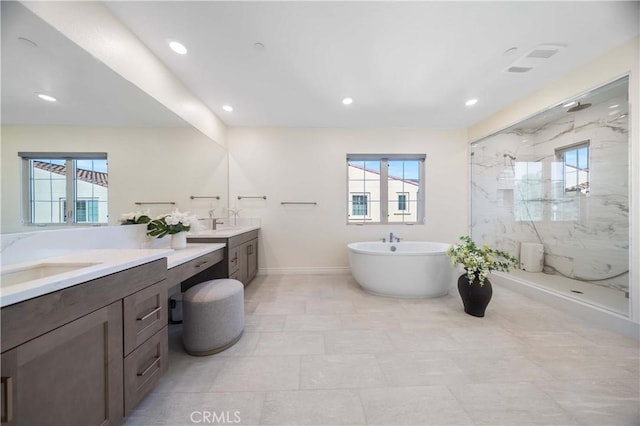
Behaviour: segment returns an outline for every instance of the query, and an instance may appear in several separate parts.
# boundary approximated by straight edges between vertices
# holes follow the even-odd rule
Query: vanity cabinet
[[[254,278],[257,273],[257,238],[230,249],[229,260],[229,278],[236,279],[246,285]]]
[[[164,258],[155,261],[5,307],[0,311],[2,340],[1,345],[2,424],[15,425],[120,425],[124,417],[152,387],[167,367],[167,319],[165,278],[167,273],[167,262]]]
[[[122,332],[122,310],[120,301],[109,305],[21,345],[2,354],[2,423],[9,425],[96,425],[119,424],[123,415],[122,399],[123,383]]]
[[[258,270],[258,231],[257,229],[228,238],[209,237],[199,238],[188,238],[188,242],[199,243],[223,243],[226,245],[224,250],[226,261],[219,263],[209,270],[209,279],[224,278],[229,278],[236,279],[247,286],[257,274]]]

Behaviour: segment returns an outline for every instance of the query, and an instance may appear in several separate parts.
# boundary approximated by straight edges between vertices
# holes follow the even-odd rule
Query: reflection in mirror
[[[628,315],[629,261],[629,168],[628,76],[573,99],[472,144],[471,163],[471,196],[472,236],[475,240],[493,245],[520,255],[524,271],[513,271],[518,278],[624,315]]]
[[[211,209],[221,216],[228,199],[227,168],[227,154],[224,149],[72,42],[18,2],[1,2],[2,58],[2,177],[2,220],[1,233],[37,230],[30,223],[43,223],[33,219],[28,207],[30,198],[28,181],[24,181],[19,152],[40,153],[107,153],[108,177],[101,182],[108,186],[108,215],[97,218],[98,223],[117,224],[121,214],[137,210],[148,210],[152,216],[165,213],[176,207],[207,219]],[[65,212],[56,196],[54,217],[49,214],[49,222],[66,222]],[[174,201],[176,205],[136,205],[136,201]],[[219,200],[189,199],[190,194],[208,194],[220,196]],[[54,97],[55,101],[40,99],[39,94]],[[45,200],[52,207],[53,200]]]

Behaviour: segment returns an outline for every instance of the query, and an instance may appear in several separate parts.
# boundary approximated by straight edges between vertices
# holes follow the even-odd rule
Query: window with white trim
[[[23,219],[25,223],[38,225],[63,224],[106,224],[108,220],[108,166],[106,153],[24,153],[19,153],[23,163]]]
[[[563,182],[563,196],[588,196],[590,188],[590,180],[589,141],[567,147],[556,149],[556,158],[561,161],[563,168],[562,178]]]
[[[347,161],[347,223],[352,224],[369,224],[402,223],[411,224],[424,223],[424,165],[426,156],[422,154],[347,154]]]

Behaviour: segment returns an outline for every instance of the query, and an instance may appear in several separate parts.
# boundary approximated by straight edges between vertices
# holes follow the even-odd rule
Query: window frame
[[[586,148],[587,156],[587,166],[586,170],[587,176],[587,182],[590,186],[591,151],[590,153],[590,140],[583,140],[583,141],[573,144],[561,147],[555,149],[555,155],[556,159],[562,162],[563,172],[562,170],[563,188],[563,194],[564,198],[572,196],[576,197],[583,196],[588,196],[589,191],[583,194],[581,190],[576,190],[574,194],[568,194],[567,189],[567,167],[566,154],[575,151],[576,153],[576,165],[575,169],[577,173],[581,170],[579,166],[579,158],[580,160],[579,152],[581,149]],[[575,185],[576,189],[579,185],[578,181]],[[579,181],[579,174],[576,175]]]
[[[398,205],[397,210],[402,213],[399,214],[407,214],[411,212],[410,207],[409,209],[411,199],[410,198],[410,194],[407,192],[398,192]]]
[[[352,205],[351,214],[352,217],[362,217],[364,221],[368,217],[370,217],[369,212],[370,214],[370,205],[369,201],[370,197],[369,193],[365,192],[361,193],[354,192],[350,192]],[[360,206],[364,206],[364,214],[359,214],[355,213],[355,209],[356,205],[360,207]],[[354,199],[357,197],[362,197],[357,204]]]
[[[425,192],[425,172],[426,154],[346,154],[346,175],[347,215],[346,219],[347,225],[354,225],[361,226],[366,224],[377,225],[422,225],[426,223]],[[376,201],[379,205],[380,221],[374,221],[371,217],[372,201],[369,196],[367,218],[354,218],[352,214],[350,202],[353,194],[365,194],[360,191],[351,191],[349,175],[350,161],[379,162],[380,170],[379,188],[380,192],[380,200]],[[406,194],[405,205],[407,209],[390,214],[390,203],[388,187],[389,179],[389,163],[395,161],[419,161],[419,179],[415,202],[417,211],[415,221],[404,221],[404,217],[412,215],[410,206],[413,202],[408,194],[404,191],[396,191],[397,193]],[[403,221],[390,221],[391,216],[402,217]],[[397,206],[400,200],[394,200]]]
[[[23,224],[42,227],[51,226],[85,226],[89,225],[93,226],[108,225],[108,194],[106,199],[107,221],[101,222],[77,221],[78,202],[83,200],[88,208],[88,201],[97,202],[95,197],[79,197],[77,189],[78,178],[76,164],[77,160],[104,160],[108,163],[107,152],[18,152],[21,161],[22,187],[21,191],[22,203],[21,219]],[[59,207],[65,206],[60,222],[36,222],[33,209],[33,180],[31,161],[38,160],[64,160],[65,164],[65,195],[57,200]],[[86,213],[88,218],[90,212],[87,208]],[[75,202],[68,203],[69,198]]]

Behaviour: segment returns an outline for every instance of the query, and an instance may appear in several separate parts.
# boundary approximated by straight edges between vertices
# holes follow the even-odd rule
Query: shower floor
[[[628,316],[629,312],[629,299],[625,296],[625,292],[616,289],[564,277],[556,274],[532,273],[520,270],[511,270],[509,274],[526,281],[534,285],[581,301],[613,312],[621,315]]]

